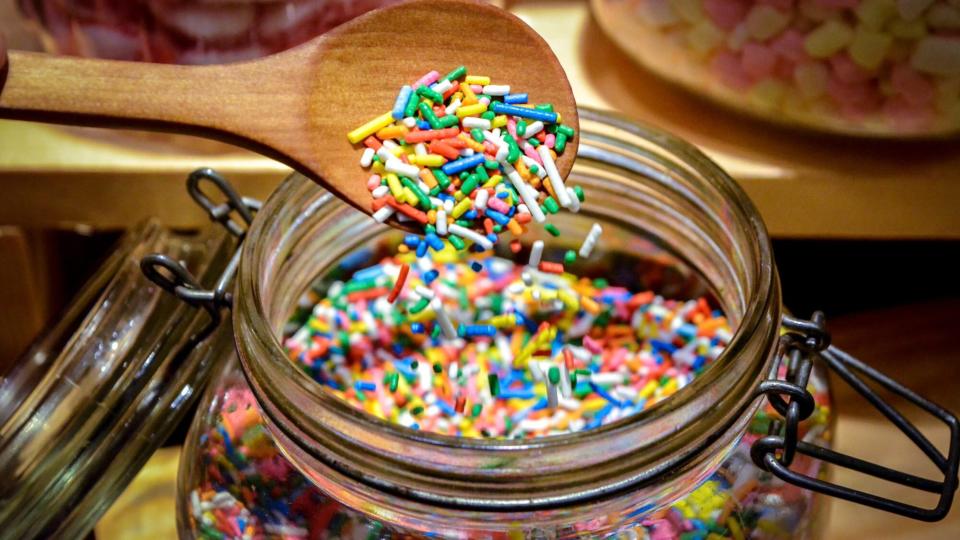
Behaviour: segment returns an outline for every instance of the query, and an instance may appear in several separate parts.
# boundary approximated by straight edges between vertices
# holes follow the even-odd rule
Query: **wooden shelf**
[[[733,114],[642,71],[602,33],[583,1],[519,1],[510,7],[543,35],[562,61],[581,104],[619,111],[642,122],[663,128],[696,144],[741,182],[760,210],[773,236],[783,237],[910,239],[915,238],[960,239],[960,213],[955,209],[960,196],[960,141],[918,142],[866,141],[791,131]],[[119,132],[86,138],[74,130],[36,124],[0,121],[0,180],[5,194],[0,200],[0,224],[45,227],[120,228],[153,214],[174,227],[194,227],[206,219],[190,204],[182,186],[184,176],[196,166],[213,166],[228,175],[245,194],[264,198],[288,171],[286,167],[265,158],[220,145],[183,137],[175,144],[133,135],[134,145],[112,142],[123,137]]]

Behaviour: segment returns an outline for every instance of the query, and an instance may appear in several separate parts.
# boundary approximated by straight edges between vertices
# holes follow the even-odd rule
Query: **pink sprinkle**
[[[873,78],[873,74],[854,62],[846,53],[841,53],[830,58],[829,62],[833,75],[840,81],[847,84],[867,82]]]
[[[741,61],[744,72],[755,80],[761,80],[769,77],[773,74],[776,63],[776,57],[773,51],[768,47],[751,42],[744,44]]]
[[[554,134],[547,134],[545,138],[544,143],[548,148],[554,148],[555,144],[555,138],[556,138]]]
[[[368,181],[367,186],[370,191],[372,191],[379,187],[381,183],[381,177],[378,175],[372,175]]]
[[[515,140],[517,138],[516,129],[516,120],[513,118],[509,118],[507,124],[507,128],[510,135],[514,137]]]
[[[704,10],[712,22],[718,27],[725,30],[731,30],[745,18],[750,4],[745,0],[703,0],[703,7]]]
[[[412,85],[413,89],[417,89],[421,86],[430,85],[437,81],[440,75],[438,71],[433,70],[427,73]]]
[[[627,354],[627,349],[623,348],[619,348],[614,351],[608,363],[610,370],[615,370],[619,368],[624,362],[626,358]]]
[[[598,342],[589,336],[583,336],[583,346],[589,351],[594,354],[602,354],[602,348]]]
[[[501,199],[497,197],[491,197],[488,199],[487,206],[496,211],[504,214],[509,212],[510,206],[505,202]]]
[[[476,94],[479,94],[483,92],[483,86],[481,85],[470,85],[471,90]]]
[[[891,75],[891,85],[895,92],[901,96],[906,102],[912,105],[917,106],[923,105],[931,103],[934,99],[936,91],[933,85],[927,77],[915,71],[909,66],[905,64],[899,64],[893,67]]]
[[[525,155],[536,161],[538,165],[543,166],[542,160],[539,155],[534,149],[532,145],[527,144],[524,149]]]

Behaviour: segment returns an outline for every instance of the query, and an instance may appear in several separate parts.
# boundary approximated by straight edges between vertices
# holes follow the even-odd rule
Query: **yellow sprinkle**
[[[641,390],[637,396],[642,399],[646,399],[650,397],[655,392],[658,387],[657,381],[652,380],[645,385]]]
[[[668,396],[676,392],[677,388],[677,384],[676,379],[671,379],[662,387],[662,391],[665,396]]]
[[[469,75],[465,77],[465,84],[470,85],[477,85],[484,86],[489,85],[491,80],[489,76]]]
[[[419,202],[419,200],[416,195],[411,189],[407,187],[403,187],[403,195],[406,202],[412,206],[416,206]]]
[[[523,232],[523,228],[515,219],[511,218],[507,223],[507,227],[510,232],[516,236],[520,236]]]
[[[391,173],[384,175],[391,193],[397,201],[402,201],[404,197],[404,188],[396,174]]]
[[[596,315],[600,311],[600,307],[597,302],[588,296],[584,295],[580,295],[580,300],[581,304],[586,311],[592,314]]]
[[[580,305],[576,297],[570,291],[566,290],[560,290],[558,295],[567,310],[575,312],[579,310]],[[511,222],[515,220],[511,220]]]
[[[427,214],[428,220],[431,224],[435,224],[436,222],[436,210],[434,209],[430,209]]]
[[[492,128],[503,127],[507,125],[508,121],[508,117],[505,115],[499,115],[494,117],[493,121],[491,123]]]
[[[497,186],[502,180],[502,175],[497,174],[492,176],[491,176],[489,180],[481,187],[485,188],[493,188]]]
[[[582,402],[581,407],[584,412],[590,412],[599,410],[604,408],[608,403],[605,399],[601,398],[592,398]]]
[[[730,531],[732,536],[733,536],[734,540],[744,540],[744,535],[739,523],[738,523],[734,517],[729,517],[726,522],[727,527]]]
[[[458,138],[465,142],[467,146],[476,152],[481,153],[485,150],[484,146],[474,140],[469,136],[462,132],[458,136]]]
[[[503,314],[492,317],[487,323],[494,326],[498,328],[511,327],[516,326],[516,316],[513,314]]]
[[[483,103],[476,103],[478,104],[469,105],[460,107],[456,112],[456,114],[459,118],[463,118],[469,116],[477,116],[487,111],[487,105]]]
[[[473,201],[468,198],[464,198],[454,206],[451,216],[453,219],[457,219],[470,209],[472,205]]]
[[[461,85],[460,88],[462,89],[464,96],[461,107],[465,106],[474,105],[478,103],[478,99],[476,95],[468,85]]]
[[[364,124],[352,131],[347,135],[349,141],[354,144],[359,142],[383,128],[388,126],[393,123],[392,110],[380,116],[373,119]]]
[[[383,163],[379,161],[378,161],[373,164],[371,169],[373,173],[381,175],[385,172],[385,168]]]
[[[412,156],[408,159],[411,164],[429,167],[440,167],[448,161],[442,155],[429,154],[428,155]]]
[[[418,313],[408,313],[408,321],[413,322],[423,322],[431,320],[435,317],[435,313],[431,307],[428,307],[422,311]]]

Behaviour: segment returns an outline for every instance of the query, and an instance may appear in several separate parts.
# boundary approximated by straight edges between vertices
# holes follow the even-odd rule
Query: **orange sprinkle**
[[[410,269],[408,264],[402,264],[397,280],[388,298],[388,302],[393,303],[397,299],[405,283]]]

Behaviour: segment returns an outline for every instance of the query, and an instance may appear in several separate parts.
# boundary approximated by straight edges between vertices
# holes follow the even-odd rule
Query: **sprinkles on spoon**
[[[431,71],[412,84],[400,87],[392,109],[348,133],[349,142],[364,147],[358,164],[372,173],[366,182],[373,198],[373,217],[381,223],[394,216],[402,221],[419,223],[425,237],[415,246],[418,256],[442,250],[449,243],[459,250],[471,243],[475,251],[490,250],[505,230],[516,238],[523,234],[531,222],[545,224],[548,214],[557,213],[561,207],[577,212],[584,195],[580,188],[566,186],[554,162],[575,135],[575,130],[562,124],[562,119],[551,104],[529,104],[529,96],[503,84],[493,84],[488,76],[469,75],[463,65],[441,78],[439,72]]]

